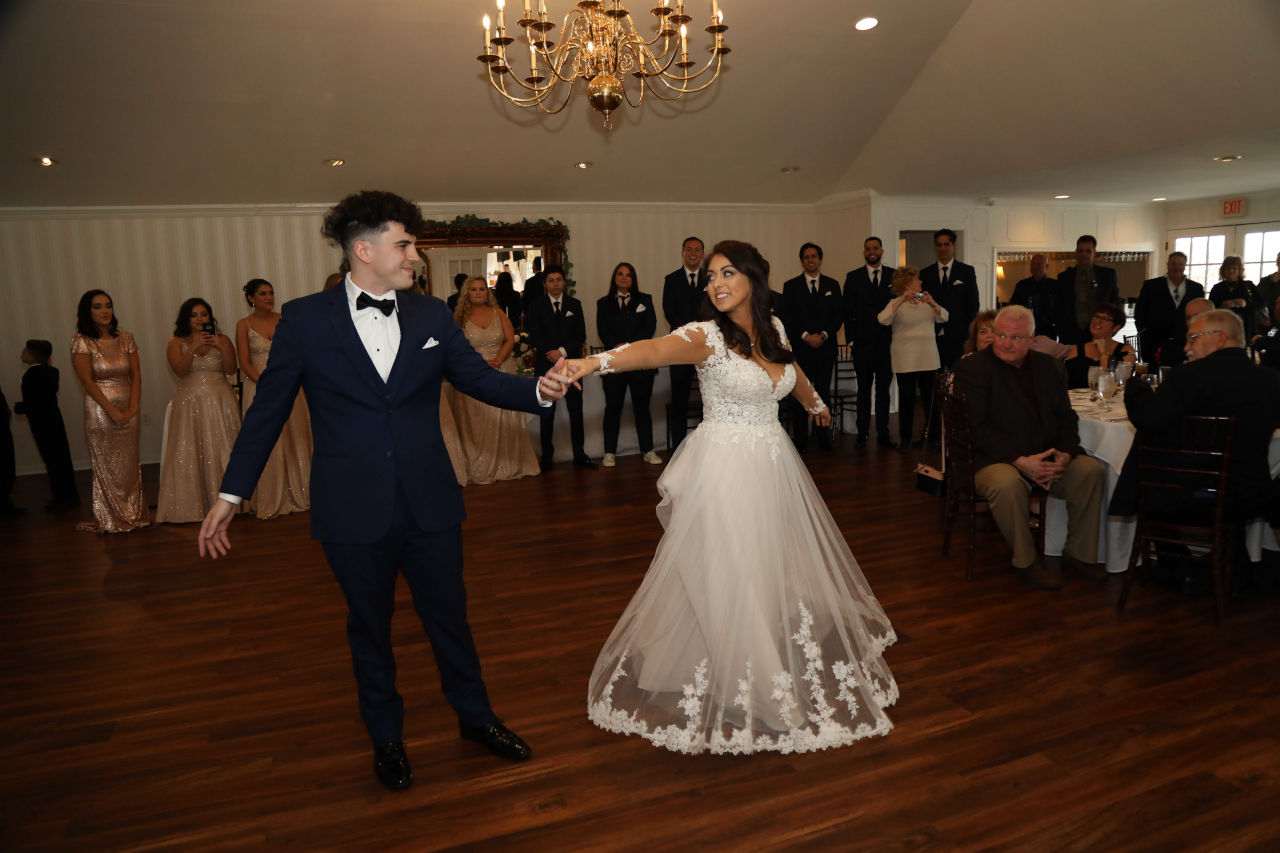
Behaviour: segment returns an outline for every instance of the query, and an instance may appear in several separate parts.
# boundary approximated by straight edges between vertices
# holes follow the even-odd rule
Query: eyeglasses
[[[1030,340],[1031,338],[1027,336],[1015,335],[1006,335],[997,333],[995,336],[996,340],[1004,342],[1005,341],[1010,341],[1017,344]]]
[[[1206,335],[1218,333],[1223,333],[1223,330],[1212,329],[1214,330],[1208,330],[1188,335],[1186,339],[1188,344],[1192,343],[1195,340]]]

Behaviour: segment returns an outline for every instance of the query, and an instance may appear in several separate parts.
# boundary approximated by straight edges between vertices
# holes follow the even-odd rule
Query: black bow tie
[[[367,293],[361,292],[358,297],[356,303],[357,311],[370,307],[376,308],[382,312],[384,316],[390,316],[395,309],[397,301],[393,298],[382,300],[372,298]]]

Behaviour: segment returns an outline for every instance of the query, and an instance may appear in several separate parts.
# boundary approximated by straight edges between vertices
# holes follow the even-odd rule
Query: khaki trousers
[[[1064,553],[1082,562],[1097,563],[1101,504],[1105,483],[1105,469],[1095,458],[1083,454],[1077,456],[1067,465],[1063,477],[1050,489],[1049,494],[1066,502],[1068,517],[1068,533]],[[981,468],[975,475],[975,490],[988,501],[993,518],[1013,552],[1012,563],[1017,568],[1026,568],[1033,564],[1037,556],[1034,539],[1029,526],[1029,497],[1032,486],[1012,464],[998,463]]]

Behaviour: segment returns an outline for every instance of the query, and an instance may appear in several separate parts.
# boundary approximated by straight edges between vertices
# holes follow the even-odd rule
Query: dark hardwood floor
[[[1119,578],[1100,584],[1069,576],[1061,592],[1035,592],[1014,577],[997,531],[982,531],[976,580],[965,583],[962,534],[949,560],[940,559],[937,502],[913,490],[909,456],[889,450],[856,450],[846,437],[835,454],[810,451],[806,460],[901,639],[886,655],[902,691],[889,736],[818,754],[688,758],[598,730],[585,719],[586,684],[596,653],[644,572],[662,530],[654,516],[656,469],[628,456],[614,470],[584,471],[562,464],[544,477],[467,489],[466,555],[471,617],[495,709],[534,747],[533,761],[509,766],[460,738],[402,583],[394,629],[415,785],[403,794],[384,791],[372,776],[370,748],[359,720],[344,631],[345,605],[302,516],[234,522],[232,557],[214,562],[197,559],[194,524],[105,537],[73,531],[76,514],[0,518],[0,850],[193,850],[291,847],[302,850],[806,850],[1280,850],[1280,596],[1270,584],[1250,600],[1233,601],[1223,627],[1214,628],[1209,595],[1189,598],[1159,587],[1137,588],[1122,619],[1113,613]],[[32,508],[46,501],[43,478],[22,478],[14,498]]]

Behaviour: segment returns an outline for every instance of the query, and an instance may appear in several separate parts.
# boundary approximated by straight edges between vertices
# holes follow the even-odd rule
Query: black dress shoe
[[[531,750],[523,740],[498,721],[482,726],[459,725],[462,738],[483,744],[495,755],[513,761],[525,761],[531,757]]]
[[[898,446],[889,436],[878,436],[876,445],[894,449]]]
[[[389,741],[374,745],[374,766],[377,777],[384,786],[392,790],[406,790],[412,783],[412,770],[402,741]]]
[[[865,435],[859,435],[856,440],[855,444],[857,448],[862,448],[866,447],[867,443],[867,439]]]
[[[575,466],[588,469],[594,469],[598,468],[598,463],[586,456],[575,457],[574,462]]]
[[[552,459],[547,457],[541,457],[539,461],[540,470],[543,474],[552,468],[554,463]]]

